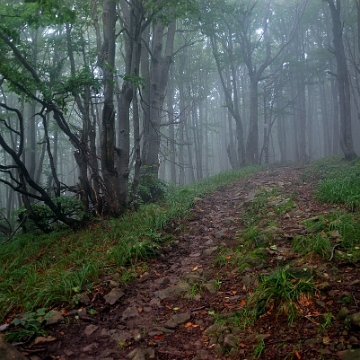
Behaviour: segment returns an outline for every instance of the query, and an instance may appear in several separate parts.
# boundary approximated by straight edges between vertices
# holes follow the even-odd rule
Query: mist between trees
[[[197,0],[86,0],[33,0],[10,2],[0,0],[0,86],[0,185],[1,231],[8,235],[30,220],[44,231],[51,231],[57,221],[75,228],[91,216],[101,218],[121,215],[127,208],[157,199],[166,183],[183,185],[223,171],[254,164],[292,161],[303,162],[340,153],[346,160],[352,160],[360,150],[359,133],[360,103],[360,0]]]

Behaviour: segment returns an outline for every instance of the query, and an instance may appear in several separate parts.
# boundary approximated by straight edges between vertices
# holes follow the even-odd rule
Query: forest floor
[[[343,207],[317,202],[314,196],[315,179],[311,176],[304,178],[302,166],[285,166],[261,171],[250,177],[218,190],[205,198],[198,198],[188,218],[180,223],[173,223],[164,231],[174,235],[175,240],[163,247],[157,257],[149,261],[147,269],[138,279],[125,286],[119,286],[118,273],[109,276],[79,300],[78,310],[66,311],[58,309],[47,327],[47,337],[38,339],[31,345],[19,345],[18,349],[32,360],[58,359],[62,360],[171,359],[360,359],[360,268],[342,249],[340,233],[328,224],[322,216],[336,212]],[[321,245],[323,237],[330,241],[332,247]],[[317,245],[306,243],[306,238],[317,240]],[[293,248],[297,238],[299,247]]]

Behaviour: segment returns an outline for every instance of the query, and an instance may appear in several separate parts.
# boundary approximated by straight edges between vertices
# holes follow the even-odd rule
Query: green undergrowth
[[[169,189],[165,195],[165,199],[161,202],[141,206],[138,211],[125,214],[122,218],[94,222],[85,229],[77,231],[66,230],[40,235],[30,233],[19,235],[8,243],[0,244],[0,321],[4,320],[10,313],[33,310],[37,308],[48,308],[70,304],[77,293],[90,290],[100,277],[109,273],[117,273],[120,280],[125,283],[129,281],[144,268],[144,261],[156,255],[161,245],[172,240],[172,235],[164,233],[164,229],[171,219],[184,219],[197,198],[210,194],[214,190],[227,185],[234,181],[251,175],[258,171],[260,167],[248,167],[241,170],[220,174],[188,186]]]
[[[317,197],[320,201],[335,204],[344,204],[352,211],[358,210],[360,206],[360,160],[357,159],[351,162],[342,161],[337,158],[328,158],[316,162],[309,167],[304,173],[304,179],[316,178],[320,180],[317,187],[316,194]]]
[[[247,305],[229,318],[219,316],[220,320],[229,328],[239,327],[248,330],[253,328],[258,320],[272,314],[285,317],[289,325],[294,324],[303,314],[300,304],[305,304],[319,292],[316,286],[316,273],[301,265],[314,262],[327,264],[331,263],[335,269],[338,263],[360,263],[360,161],[345,162],[336,157],[314,162],[303,170],[303,175],[293,184],[314,183],[314,200],[334,205],[327,206],[325,211],[315,214],[306,208],[303,203],[299,203],[297,194],[289,193],[281,186],[263,188],[253,195],[251,201],[245,203],[245,209],[239,220],[239,228],[232,246],[220,246],[214,266],[225,267],[225,271],[232,271],[243,275],[256,277],[256,281],[244,301]],[[320,317],[321,331],[325,332],[332,324],[333,316],[330,312]],[[295,233],[288,230],[287,224],[299,218],[298,225],[294,224]],[[260,356],[264,350],[261,343],[258,350],[254,349],[254,357]],[[285,234],[289,231],[292,236]],[[294,186],[291,191],[295,192]]]
[[[311,279],[307,280],[303,279],[298,279],[294,276],[286,268],[278,268],[269,274],[260,276],[258,286],[248,300],[248,306],[250,310],[250,314],[256,319],[267,312],[275,311],[277,314],[287,316],[288,322],[291,325],[297,318],[301,314],[299,305],[299,301],[302,296],[312,296],[315,292],[316,289]]]

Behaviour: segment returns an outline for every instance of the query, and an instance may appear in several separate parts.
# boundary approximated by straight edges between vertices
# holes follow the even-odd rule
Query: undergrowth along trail
[[[79,296],[73,312],[61,311],[61,307],[54,309],[62,318],[58,324],[45,328],[54,340],[47,346],[28,343],[22,351],[36,351],[40,359],[55,357],[66,359],[140,359],[144,358],[173,359],[359,359],[360,335],[359,290],[360,230],[357,198],[360,188],[349,179],[360,175],[358,163],[349,164],[330,159],[307,166],[292,166],[263,169],[250,177],[239,180],[203,198],[190,195],[192,210],[182,221],[165,222],[155,231],[145,232],[144,243],[156,247],[146,251],[148,261],[143,263],[141,256],[130,256],[129,267],[124,263],[119,265],[112,259],[101,283],[94,281],[94,285],[73,290],[72,295],[88,293],[90,303],[85,306]],[[112,304],[107,297],[112,292],[120,295]],[[329,189],[338,186],[335,197]]]

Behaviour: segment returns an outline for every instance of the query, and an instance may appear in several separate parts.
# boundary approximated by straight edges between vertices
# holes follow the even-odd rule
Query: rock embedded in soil
[[[187,322],[191,319],[191,313],[189,312],[184,312],[186,313],[177,314],[173,315],[165,324],[164,326],[167,328],[171,329],[175,329],[178,326]]]
[[[96,350],[98,346],[98,344],[97,343],[93,343],[91,344],[90,344],[86,346],[83,348],[82,349],[83,352],[92,352]]]
[[[104,296],[104,298],[106,302],[106,304],[110,305],[114,305],[120,298],[124,296],[124,292],[122,291],[118,288],[113,288],[108,294]]]
[[[98,330],[99,326],[93,325],[88,325],[85,329],[84,331],[85,335],[90,336],[97,330]]]
[[[332,287],[330,283],[329,282],[326,282],[322,283],[322,284],[318,286],[318,289],[323,292],[329,291],[331,288]]]
[[[215,238],[218,239],[218,240],[223,238],[226,237],[227,231],[228,230],[225,229],[221,230],[215,233]],[[211,255],[210,253],[209,255]]]
[[[122,316],[122,320],[124,321],[131,318],[138,317],[139,315],[139,313],[137,307],[133,306],[129,306],[123,313]]]
[[[354,313],[348,316],[347,319],[350,325],[351,325],[355,327],[360,327],[360,312],[356,312],[358,313]]]
[[[112,288],[118,288],[120,286],[119,282],[113,280],[109,280],[108,283],[109,287]]]
[[[127,359],[128,358],[132,360],[145,360],[145,352],[140,348],[136,348],[127,355]]]
[[[337,315],[337,317],[339,320],[343,320],[349,315],[350,311],[348,308],[344,307],[340,309]]]
[[[337,352],[337,356],[342,360],[359,360],[360,358],[360,349],[352,349],[348,350],[342,351]]]
[[[216,286],[214,281],[209,281],[211,282],[208,282],[204,284],[203,283],[204,288],[205,288],[211,293],[215,293],[217,290]]]
[[[87,306],[91,304],[91,301],[87,293],[82,292],[84,293],[77,294],[73,297],[73,301],[75,304],[79,304]]]
[[[202,360],[209,359],[209,352],[207,350],[203,349],[199,351],[195,357],[194,360]]]
[[[250,274],[246,274],[248,275],[243,276],[242,281],[241,279],[242,283],[248,288],[252,288],[250,287],[254,286],[255,282],[256,279],[254,275]]]
[[[239,341],[239,340],[235,335],[231,334],[227,334],[224,338],[223,342],[223,346],[226,348],[237,348]]]
[[[149,334],[151,337],[153,332],[155,334],[153,335],[164,333],[168,333],[170,334],[175,332],[176,331],[167,328],[158,326],[153,328],[149,331]]]
[[[51,325],[59,323],[63,321],[65,319],[60,311],[51,311],[52,315],[46,322],[46,325]]]
[[[223,332],[229,329],[228,328],[228,327],[222,324],[218,323],[214,323],[214,324],[207,328],[204,332],[205,334],[209,335],[218,334]]]
[[[158,279],[153,282],[159,287],[164,287],[170,284],[171,280],[169,277],[162,277]]]
[[[115,329],[108,331],[108,333],[111,338],[119,343],[123,343],[132,339],[132,335],[128,332]]]
[[[0,359],[3,360],[29,360],[24,355],[19,352],[16,348],[9,344],[5,342],[1,336],[0,337]]]
[[[174,297],[178,296],[182,293],[187,291],[190,289],[190,285],[184,282],[179,282],[178,284],[167,288],[163,290],[157,291],[154,293],[155,297],[157,297],[161,299],[165,299],[170,297]]]
[[[77,313],[79,317],[79,318],[83,318],[83,317],[87,316],[87,312],[86,308],[82,308],[78,310],[77,309]]]
[[[216,250],[217,252],[218,246],[214,246],[204,250],[203,253],[203,254],[207,256],[211,256]]]
[[[351,286],[360,286],[360,280],[358,279],[355,280],[348,284]]]

